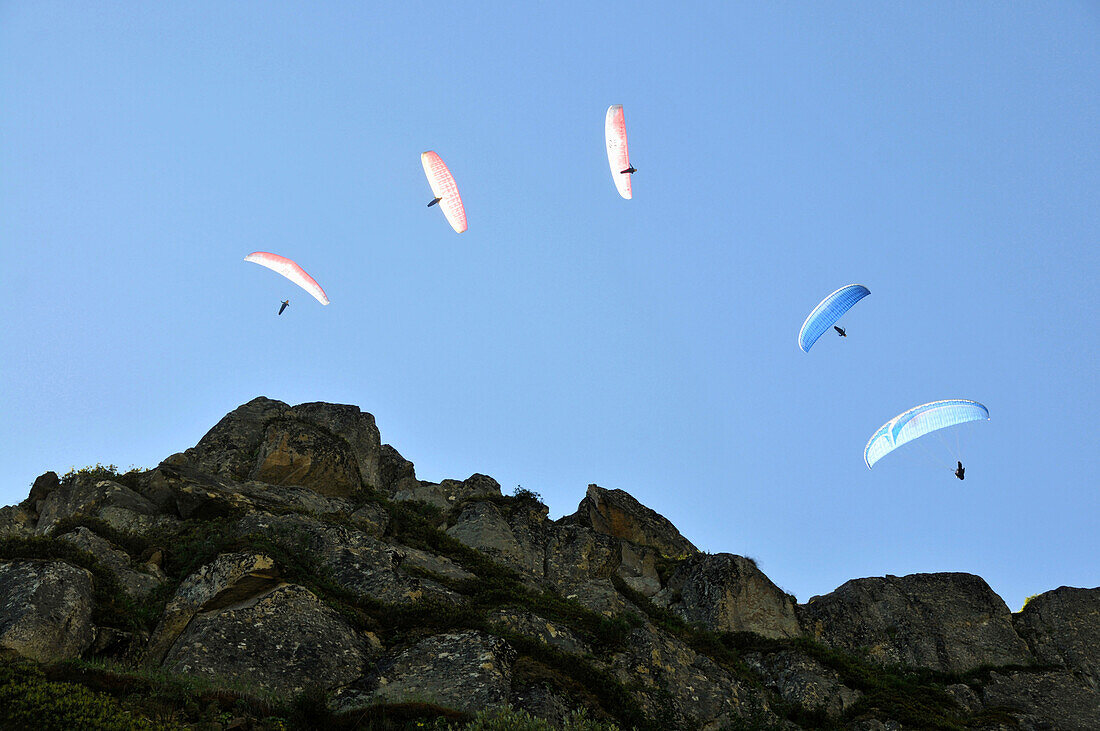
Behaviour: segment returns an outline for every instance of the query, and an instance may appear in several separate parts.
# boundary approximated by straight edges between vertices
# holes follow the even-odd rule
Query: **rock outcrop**
[[[655,548],[665,556],[683,558],[697,553],[698,549],[682,536],[672,523],[651,509],[644,506],[623,490],[609,490],[590,483],[585,498],[574,515],[569,517],[572,521],[589,527],[601,533],[626,540],[639,545]]]
[[[1015,616],[979,576],[955,573],[860,578],[799,606],[747,557],[699,552],[669,521],[625,492],[590,485],[575,513],[555,521],[533,492],[504,496],[497,481],[483,474],[435,483],[418,480],[412,463],[382,441],[373,417],[353,406],[313,403],[294,406],[260,397],[230,412],[195,445],[147,471],[118,475],[110,467],[41,475],[22,504],[0,509],[0,656],[45,662],[102,656],[164,672],[231,681],[288,699],[297,694],[339,712],[446,707],[452,716],[509,703],[559,725],[575,711],[637,729],[993,727],[1094,729],[1100,711],[1100,589],[1059,588],[1035,597]]]
[[[1028,664],[1033,661],[1026,644],[1015,631],[1008,608],[980,577],[961,573],[940,573],[850,580],[830,594],[812,598],[802,609],[803,624],[813,637],[831,646],[857,651],[865,648],[871,658],[883,663],[927,668],[948,672],[965,672],[985,665],[996,666]]]
[[[715,632],[735,632],[748,631],[767,637],[797,637],[802,633],[796,616],[794,598],[783,592],[760,571],[751,559],[729,554],[716,554],[689,559],[676,569],[661,597],[675,612],[689,622],[697,623]]]
[[[1061,587],[1031,598],[1020,613],[1014,616],[1016,630],[1025,640],[1039,663],[1061,666],[1086,672],[1100,685],[1100,587],[1089,589]]]

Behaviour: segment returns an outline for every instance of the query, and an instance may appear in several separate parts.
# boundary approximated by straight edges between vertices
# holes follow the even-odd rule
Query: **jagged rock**
[[[777,587],[750,559],[730,554],[697,556],[682,563],[673,574],[661,596],[661,601],[690,623],[698,623],[713,631],[748,631],[768,637],[781,638],[798,637],[801,633],[796,615],[794,599]]]
[[[140,598],[158,587],[167,578],[158,570],[137,571],[132,567],[130,555],[113,545],[108,541],[85,527],[81,526],[59,538],[71,543],[93,555],[101,565],[114,575],[123,591],[133,598]]]
[[[980,577],[963,573],[936,573],[850,580],[830,594],[813,598],[800,608],[804,629],[825,644],[854,651],[866,648],[871,658],[879,662],[929,668],[949,672],[965,672],[983,665],[1028,664],[1032,660],[1026,645],[1015,632],[1007,606]]]
[[[415,481],[415,471],[414,464],[405,458],[392,446],[388,444],[383,444],[380,449],[379,458],[379,487],[392,493],[395,486],[409,480]]]
[[[1057,729],[1061,731],[1095,731],[1100,723],[1100,691],[1089,679],[1071,671],[1053,671],[1041,672],[1018,671],[1007,673],[991,672],[989,681],[981,688],[985,707],[1002,707],[1012,709],[1017,715],[1022,729]]]
[[[1100,681],[1100,587],[1088,589],[1063,586],[1031,598],[1020,612],[1013,617],[1016,628],[1040,663],[1063,666],[1087,671]]]
[[[466,711],[473,711],[505,703],[509,696],[512,664],[517,653],[504,639],[475,630],[460,632],[432,636],[399,653],[389,661],[383,662],[362,687],[375,702],[395,703],[405,701],[429,702]],[[350,702],[362,701],[364,695],[360,695]]]
[[[201,612],[211,611],[244,601],[268,592],[279,583],[279,575],[272,559],[263,555],[244,552],[222,555],[185,579],[167,605],[160,621],[152,636],[146,656],[146,663],[160,665],[170,649],[195,616]]]
[[[60,480],[57,474],[52,471],[47,471],[36,478],[32,485],[28,498],[24,501],[24,505],[32,511],[36,513],[40,510],[39,506],[41,502],[47,498],[50,493],[57,489],[60,485]]]
[[[344,685],[359,676],[372,653],[369,644],[334,611],[302,586],[283,584],[252,598],[224,606],[216,611],[207,610],[193,618],[168,652],[163,664],[165,671],[243,681],[265,690],[295,693],[310,685],[318,685],[327,690]]]
[[[399,501],[416,500],[434,505],[445,511],[469,501],[481,498],[501,496],[500,486],[494,479],[485,475],[476,473],[463,481],[446,479],[439,483],[434,483],[404,479],[397,482],[394,499]]]
[[[77,658],[91,645],[95,637],[95,629],[91,620],[94,603],[92,574],[88,571],[60,561],[22,559],[0,563],[0,656],[19,656],[44,663]]]
[[[240,481],[247,479],[291,483],[314,488],[326,494],[343,495],[355,488],[380,485],[379,461],[381,453],[380,436],[373,417],[354,406],[320,403],[307,403],[292,407],[282,402],[260,397],[241,406],[226,416],[193,447],[185,452],[186,458],[206,471]]]
[[[157,506],[133,490],[114,481],[102,480],[92,483],[77,479],[52,490],[40,504],[39,517],[36,527],[36,533],[47,536],[62,519],[80,515],[98,517],[118,530],[135,533],[143,533],[160,524]]]
[[[699,551],[665,518],[639,502],[623,490],[608,490],[593,484],[588,487],[586,497],[581,502],[576,513],[568,520],[590,527],[599,532],[656,549],[666,556],[680,558],[695,554]]]
[[[332,570],[332,579],[350,591],[391,603],[407,603],[427,597],[459,602],[460,596],[431,580],[408,575],[400,568],[405,557],[404,549],[396,548],[354,528],[330,524],[308,516],[296,515],[272,516],[258,513],[245,516],[238,524],[238,530],[242,535],[255,532],[265,533],[292,551],[304,551]]]
[[[742,656],[749,667],[760,675],[765,685],[775,691],[785,701],[799,705],[808,710],[822,709],[831,717],[837,718],[861,697],[862,693],[843,684],[838,673],[826,667],[813,658],[795,650],[785,649],[770,653],[752,652]]]
[[[489,624],[498,626],[501,630],[537,639],[547,645],[563,652],[580,655],[590,654],[591,649],[585,641],[566,626],[546,619],[531,612],[511,608],[497,610],[488,616]]]
[[[657,631],[648,625],[632,630],[628,640],[628,650],[614,655],[611,668],[622,684],[632,689],[632,694],[643,712],[665,729],[704,730],[711,731],[734,725],[750,719],[759,723],[765,719],[778,724],[778,719],[769,712],[763,697],[705,655],[697,653],[677,638]]]

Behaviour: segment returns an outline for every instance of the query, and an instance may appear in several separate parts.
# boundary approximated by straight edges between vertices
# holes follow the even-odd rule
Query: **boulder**
[[[1015,632],[1008,608],[980,577],[963,573],[937,573],[850,580],[830,594],[813,598],[799,608],[804,630],[824,644],[853,651],[866,650],[873,660],[888,664],[899,664],[960,673],[985,665],[997,666],[1026,664],[1032,661],[1026,645]]]
[[[670,578],[667,586],[660,594],[659,600],[690,623],[697,623],[714,632],[730,632],[749,631],[766,637],[781,638],[798,637],[801,633],[796,614],[794,599],[770,581],[751,559],[731,554],[699,555],[682,563]]]
[[[303,587],[290,584],[282,584],[260,595],[205,611],[194,617],[166,655],[163,666],[168,672],[235,680],[263,690],[290,693],[300,692],[309,685],[317,685],[327,690],[344,685],[357,678],[372,655],[372,646],[332,609]]]
[[[139,598],[154,590],[167,579],[158,568],[147,566],[141,572],[132,567],[130,556],[124,551],[85,527],[81,526],[59,538],[93,555],[100,564],[114,575],[123,591],[132,598]]]
[[[513,663],[517,653],[504,639],[475,630],[469,630],[429,637],[402,651],[380,665],[363,687],[374,702],[397,703],[408,701],[427,702],[471,712],[506,703],[509,696]]]
[[[1100,684],[1100,587],[1088,589],[1063,586],[1031,598],[1020,612],[1013,617],[1016,630],[1025,640],[1039,663],[1082,670],[1090,673]]]
[[[0,656],[18,656],[44,663],[79,658],[95,639],[96,631],[91,619],[94,606],[92,576],[90,572],[61,561],[31,560],[0,562]]]
[[[160,621],[152,636],[146,655],[146,662],[151,665],[160,665],[171,648],[196,615],[243,602],[266,593],[280,583],[278,572],[271,557],[259,554],[242,552],[221,555],[214,561],[205,565],[184,580],[167,605]]]
[[[657,549],[662,555],[674,558],[682,558],[697,553],[698,549],[682,536],[672,523],[658,513],[643,505],[622,489],[608,490],[593,484],[588,487],[586,496],[579,505],[576,513],[563,520],[590,527],[598,532]]]

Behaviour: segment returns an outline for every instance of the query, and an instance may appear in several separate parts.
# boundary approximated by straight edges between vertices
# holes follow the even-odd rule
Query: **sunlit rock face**
[[[683,563],[671,577],[661,599],[668,602],[670,608],[689,622],[698,623],[715,632],[733,632],[748,631],[767,637],[798,637],[801,633],[795,610],[795,600],[770,581],[751,559],[729,553],[695,557]]]
[[[586,496],[570,519],[574,522],[588,526],[600,533],[627,540],[639,545],[652,547],[669,557],[683,558],[697,553],[698,549],[682,536],[672,523],[659,514],[643,505],[623,490],[610,490],[594,485],[589,485]]]

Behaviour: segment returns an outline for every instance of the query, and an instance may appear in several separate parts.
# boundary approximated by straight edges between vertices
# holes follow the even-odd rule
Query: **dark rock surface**
[[[1095,731],[1100,725],[1100,691],[1090,679],[1069,671],[1029,672],[1017,671],[1002,674],[994,672],[982,691],[982,699],[986,707],[1001,707],[1016,711],[1022,729],[1057,729],[1061,731]]]
[[[1026,641],[1038,662],[1086,671],[1100,683],[1100,588],[1085,589],[1081,588],[1060,587],[1030,599],[1021,612],[1013,617],[1018,632]]]
[[[950,672],[964,672],[985,665],[998,666],[1030,663],[1032,659],[1025,642],[1016,634],[1008,608],[980,577],[961,573],[938,573],[850,580],[830,594],[813,598],[800,608],[804,629],[812,636],[828,645],[855,651],[865,647],[871,658],[883,663],[915,666]]]

